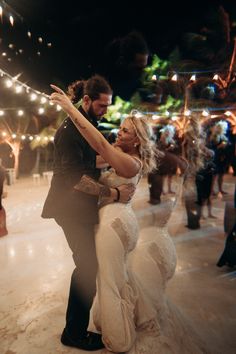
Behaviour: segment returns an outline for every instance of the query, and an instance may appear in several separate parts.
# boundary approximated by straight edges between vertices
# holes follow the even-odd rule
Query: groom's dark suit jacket
[[[89,145],[79,132],[70,118],[66,118],[58,129],[55,136],[54,143],[54,160],[53,175],[50,188],[43,208],[42,215],[43,218],[56,218],[58,221],[60,218],[71,217],[78,218],[83,223],[97,223],[98,217],[97,198],[78,191],[73,188],[83,174],[87,174],[96,179],[99,177],[99,170],[96,169],[96,153]],[[81,107],[79,107],[80,112],[96,127],[97,123],[89,117],[88,117]]]

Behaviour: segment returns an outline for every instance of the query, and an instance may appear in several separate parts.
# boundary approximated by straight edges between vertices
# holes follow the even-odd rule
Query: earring
[[[134,143],[134,147],[137,147],[138,145],[138,143]]]

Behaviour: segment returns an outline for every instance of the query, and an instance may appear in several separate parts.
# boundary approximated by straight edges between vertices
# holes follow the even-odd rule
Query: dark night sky
[[[206,19],[209,14],[214,15],[220,3],[229,14],[230,18],[236,20],[236,1],[232,0],[224,1],[190,1],[187,5],[182,1],[157,1],[142,1],[114,1],[66,1],[62,4],[58,4],[59,1],[51,0],[9,0],[5,2],[22,16],[23,22],[19,23],[12,29],[7,29],[6,19],[1,31],[2,47],[11,41],[17,42],[18,48],[22,46],[25,50],[24,55],[15,57],[10,64],[1,59],[1,67],[6,70],[12,75],[22,72],[22,79],[27,80],[30,86],[47,91],[48,86],[50,82],[62,83],[66,85],[72,81],[89,75],[97,70],[98,62],[102,60],[103,50],[107,43],[116,37],[123,36],[133,29],[141,31],[146,39],[151,53],[156,53],[164,60],[179,41],[183,33],[199,31],[202,26],[206,25]],[[35,40],[29,41],[25,35],[28,26],[34,36],[41,36],[53,44],[52,48],[48,49],[42,45],[40,57],[35,54],[40,46]]]

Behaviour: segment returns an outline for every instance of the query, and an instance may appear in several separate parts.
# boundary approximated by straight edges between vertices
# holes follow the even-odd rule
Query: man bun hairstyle
[[[68,90],[67,92],[71,100],[74,104],[76,103],[83,98],[84,95],[88,95],[92,101],[93,101],[99,98],[100,94],[105,94],[112,95],[113,93],[111,88],[109,84],[105,78],[99,75],[95,75],[90,78],[91,79],[85,80],[78,80],[74,82],[68,86]]]

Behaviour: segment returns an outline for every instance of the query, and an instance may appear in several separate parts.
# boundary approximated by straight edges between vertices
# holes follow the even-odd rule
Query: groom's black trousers
[[[97,263],[95,247],[95,224],[87,223],[81,223],[81,220],[73,218],[68,218],[64,218],[56,219],[56,222],[61,226],[63,230],[70,248],[73,254],[73,257],[76,267],[72,273],[68,303],[66,315],[66,329],[68,334],[75,339],[82,336],[86,333],[89,320],[89,311],[91,307],[96,290],[96,285]]]

